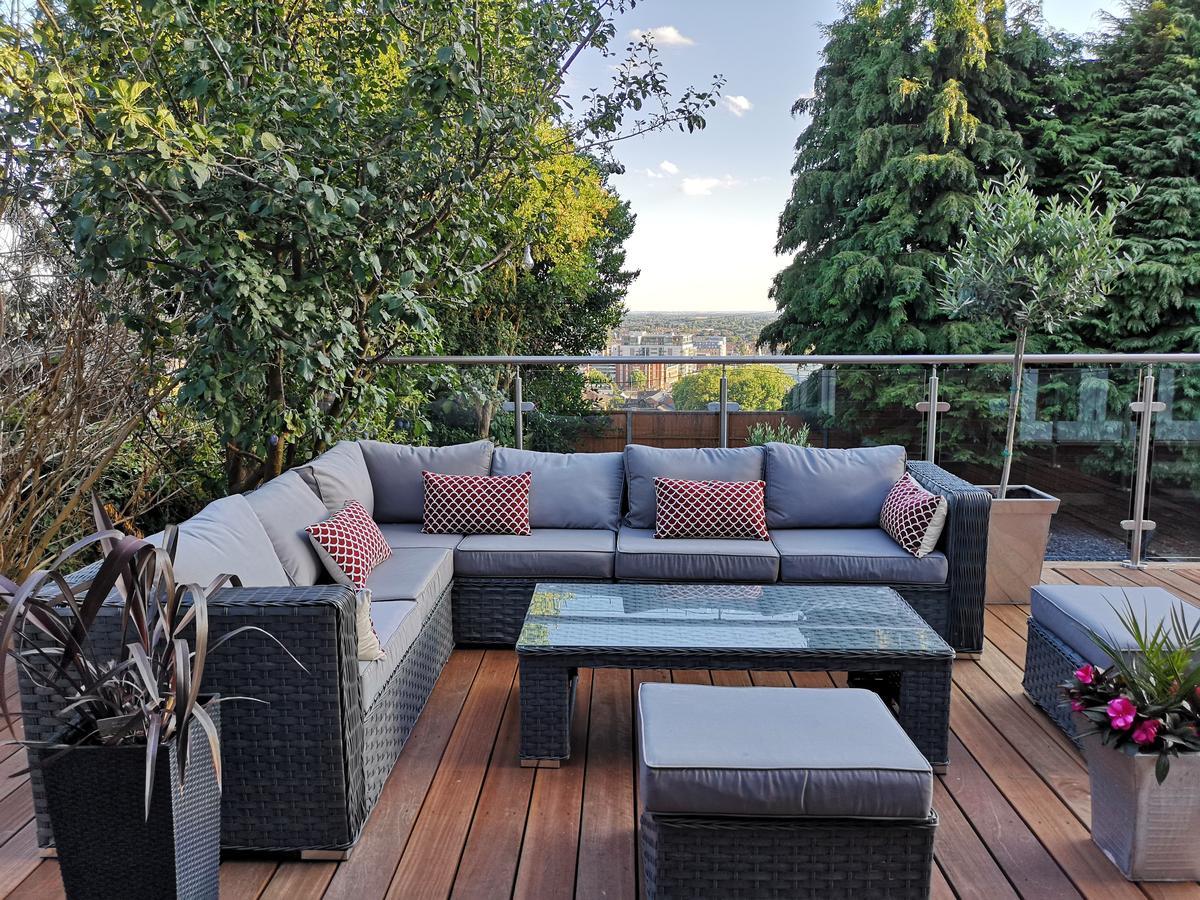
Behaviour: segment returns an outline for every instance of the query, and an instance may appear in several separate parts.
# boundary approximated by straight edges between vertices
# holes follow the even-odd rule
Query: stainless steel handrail
[[[434,355],[384,357],[378,361],[383,365],[504,365],[563,366],[629,364],[745,365],[750,364],[837,365],[1011,365],[1013,354],[869,355],[815,355],[713,356],[614,356],[594,355],[572,356],[519,356],[497,355],[486,356]],[[1200,353],[1073,353],[1039,354],[1025,354],[1025,362],[1032,365],[1075,364],[1117,365],[1172,364],[1200,364]]]
[[[913,354],[909,355],[815,354],[793,355],[684,356],[680,355],[617,356],[598,355],[544,356],[489,355],[485,356],[437,355],[392,356],[378,360],[384,365],[517,366],[513,383],[514,435],[517,447],[524,446],[521,366],[558,366],[678,364],[722,367],[720,401],[718,407],[721,446],[728,446],[728,401],[726,367],[755,364],[811,366],[932,366],[925,399],[916,407],[926,418],[926,457],[932,461],[936,455],[939,415],[950,407],[938,398],[938,366],[1012,365],[1012,354]],[[1156,526],[1144,515],[1148,484],[1152,416],[1164,406],[1154,398],[1155,384],[1152,365],[1200,364],[1200,353],[1034,353],[1024,355],[1027,365],[1144,365],[1141,397],[1129,406],[1138,416],[1132,519],[1120,523],[1131,535],[1129,566],[1143,567],[1142,535]],[[632,440],[632,419],[627,417],[627,440]]]

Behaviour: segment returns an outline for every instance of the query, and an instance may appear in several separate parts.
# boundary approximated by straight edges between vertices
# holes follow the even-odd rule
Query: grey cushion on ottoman
[[[653,530],[622,526],[617,535],[616,578],[623,581],[773,582],[777,580],[779,572],[779,554],[771,542],[745,539],[657,539]]]
[[[1089,628],[1123,650],[1132,650],[1134,645],[1131,637],[1119,620],[1117,611],[1124,613],[1130,603],[1139,622],[1149,621],[1152,630],[1159,621],[1169,622],[1172,608],[1181,610],[1186,622],[1194,627],[1200,624],[1200,611],[1159,587],[1131,587],[1127,588],[1078,585],[1036,585],[1031,592],[1031,617],[1091,663],[1104,667],[1111,665],[1113,660],[1087,635]]]
[[[374,498],[372,484],[359,444],[352,441],[341,441],[332,448],[306,465],[295,470],[320,498],[329,512],[336,512],[350,499],[356,500],[372,515],[374,510]]]
[[[287,471],[246,496],[247,501],[264,528],[292,585],[311,586],[324,579],[326,569],[304,529],[309,525],[322,521],[328,517],[328,510],[296,471]]]
[[[467,535],[457,546],[454,556],[454,567],[456,575],[504,578],[612,578],[616,534],[608,529],[555,529],[534,527],[530,535]]]
[[[530,519],[532,528],[607,529],[614,531],[619,527],[624,481],[623,454],[618,452],[602,453],[556,453],[500,448],[496,448],[492,458],[491,473],[495,475],[519,475],[527,471],[532,473],[530,493]]]
[[[767,521],[769,528],[846,527],[877,526],[883,503],[889,491],[905,472],[906,452],[900,445],[849,449],[822,449],[772,442],[767,444],[765,468]]]
[[[487,440],[443,447],[420,447],[365,440],[359,442],[374,491],[374,518],[379,522],[419,522],[423,520],[424,490],[422,471],[456,475],[486,475],[490,473],[493,444]]]
[[[705,816],[855,817],[926,820],[931,812],[933,775],[928,763],[874,692],[850,689],[748,688],[646,683],[639,688],[638,725],[640,736],[639,778],[641,802],[648,813]]]
[[[944,553],[936,550],[921,558],[913,557],[882,529],[874,528],[814,528],[770,530],[772,541],[780,555],[780,579],[786,582],[874,584],[945,584],[948,574],[948,561]]]
[[[761,447],[729,448],[666,449],[630,444],[624,450],[624,461],[628,487],[628,509],[624,524],[634,528],[653,528],[655,524],[656,493],[653,479],[659,476],[691,480],[712,480],[736,482],[763,480],[764,451]]]

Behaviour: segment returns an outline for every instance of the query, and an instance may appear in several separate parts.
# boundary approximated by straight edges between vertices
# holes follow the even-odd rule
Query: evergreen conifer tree
[[[949,322],[937,306],[937,260],[957,241],[982,181],[1026,157],[1021,135],[1011,124],[1014,109],[1042,107],[1031,94],[1038,84],[1006,57],[1007,9],[1000,0],[853,0],[830,28],[813,98],[801,98],[793,109],[813,118],[798,140],[792,193],[780,218],[777,252],[795,254],[791,263],[777,275],[771,292],[782,315],[763,332],[762,342],[797,352],[813,348],[820,352],[913,352],[973,351],[997,345],[1001,339],[990,323]],[[1044,62],[1047,49],[1025,46],[1025,59]]]
[[[1094,346],[1157,352],[1200,350],[1200,0],[1130,0],[1126,16],[1112,20],[1113,30],[1099,43],[1095,65],[1095,102],[1074,136],[1095,158],[1080,160],[1085,171],[1097,166],[1113,186],[1140,185],[1141,195],[1118,222],[1127,249],[1140,252],[1140,261],[1120,278],[1104,315],[1096,317],[1082,336]]]

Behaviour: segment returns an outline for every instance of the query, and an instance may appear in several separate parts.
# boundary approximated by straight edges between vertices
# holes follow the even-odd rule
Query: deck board
[[[519,735],[519,679],[513,652],[466,650],[454,652],[351,858],[343,863],[250,859],[229,860],[221,867],[222,896],[239,900],[330,898],[377,900],[384,897],[479,898],[636,898],[640,875],[636,849],[635,709],[638,686],[647,681],[747,686],[831,687],[845,683],[845,673],[584,670],[581,675],[573,724],[574,756],[559,769],[525,769],[516,764]],[[932,896],[938,900],[1015,897],[1037,900],[1065,898],[1200,898],[1198,885],[1134,885],[1126,882],[1087,837],[1090,803],[1086,770],[1076,750],[1020,690],[1028,605],[994,605],[987,609],[983,657],[956,662],[953,682],[951,766],[936,784],[935,803],[940,815]],[[0,780],[0,896],[61,898],[57,862],[37,858],[27,776]],[[1111,585],[1159,585],[1200,605],[1200,567],[1156,566],[1140,571],[1092,564],[1052,563],[1045,569],[1045,582]],[[0,750],[0,779],[23,768],[14,750]]]

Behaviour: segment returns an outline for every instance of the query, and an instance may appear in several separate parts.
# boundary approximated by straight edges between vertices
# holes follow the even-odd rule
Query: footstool
[[[1148,622],[1151,630],[1160,622],[1169,622],[1172,608],[1179,610],[1189,625],[1200,623],[1200,611],[1159,587],[1121,587],[1043,584],[1035,586],[1031,593],[1031,615],[1028,622],[1026,662],[1023,682],[1026,693],[1078,744],[1077,728],[1060,687],[1085,663],[1106,669],[1114,661],[1096,643],[1089,632],[1100,635],[1113,646],[1123,651],[1135,649],[1133,639],[1118,617],[1131,606],[1139,622]]]
[[[936,817],[931,805],[933,776],[930,766],[878,696],[867,690],[730,687],[646,683],[640,687],[638,712],[641,845],[647,898],[926,898],[929,893]]]

